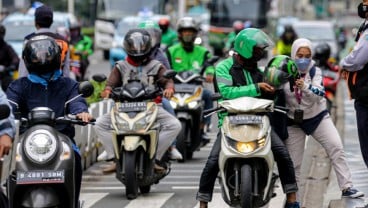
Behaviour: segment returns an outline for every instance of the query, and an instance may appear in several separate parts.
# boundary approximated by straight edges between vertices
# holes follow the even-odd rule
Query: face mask
[[[302,73],[306,73],[311,62],[311,59],[307,58],[302,58],[298,59],[295,59],[295,62],[297,66],[299,72]]]
[[[358,16],[364,19],[366,18],[366,12],[368,11],[368,7],[367,5],[363,5],[363,3],[360,3],[358,6],[357,10],[358,14]]]

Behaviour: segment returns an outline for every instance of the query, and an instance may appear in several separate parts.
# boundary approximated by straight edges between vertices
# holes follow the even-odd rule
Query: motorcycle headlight
[[[190,102],[186,105],[188,105],[188,108],[193,109],[197,107],[198,105],[198,101],[193,101],[191,102]]]
[[[57,146],[58,144],[56,139],[54,135],[52,135],[49,131],[40,129],[33,132],[25,139],[24,146],[24,150],[26,154],[29,158],[35,162],[42,163],[44,163],[48,161],[56,154],[57,150]]]
[[[170,100],[170,104],[174,110],[175,109],[176,109],[179,102],[179,101],[176,97],[172,97]]]
[[[130,130],[129,123],[128,121],[127,121],[118,114],[115,114],[116,124],[116,125],[118,128],[119,129],[125,131],[126,131]]]
[[[143,117],[136,121],[133,125],[133,131],[145,131],[146,128],[147,130],[148,125],[152,123],[153,121],[152,122],[153,117],[153,113],[154,113],[157,107],[156,105],[152,105],[146,112]]]
[[[266,141],[265,137],[263,137],[260,139],[247,142],[242,142],[234,140],[229,137],[225,137],[227,142],[230,147],[238,152],[246,154],[249,153],[253,152],[265,146]]]

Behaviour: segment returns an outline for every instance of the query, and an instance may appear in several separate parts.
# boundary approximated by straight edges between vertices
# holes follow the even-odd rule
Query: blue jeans
[[[162,100],[162,105],[165,110],[171,114],[171,115],[176,116],[175,112],[171,105],[169,100],[168,99],[163,97]]]
[[[272,129],[271,134],[271,149],[274,155],[274,158],[277,163],[279,174],[280,179],[283,189],[285,193],[290,193],[297,192],[298,189],[295,176],[294,166],[290,156],[286,147],[282,141]],[[219,130],[217,138],[213,146],[202,173],[200,179],[199,190],[197,193],[196,200],[201,201],[208,202],[212,200],[212,196],[215,183],[219,170],[218,159],[219,161],[219,155],[221,148],[221,134]]]
[[[355,99],[354,108],[355,106],[357,124],[358,134],[360,145],[361,153],[366,166],[368,167],[368,130],[367,126],[368,122],[368,106],[367,106],[360,102],[356,100]]]

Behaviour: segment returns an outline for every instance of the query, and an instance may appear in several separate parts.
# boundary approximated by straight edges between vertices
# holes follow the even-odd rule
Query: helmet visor
[[[255,43],[254,47],[262,48],[265,49],[269,47],[271,48],[274,47],[275,44],[274,43],[267,34],[260,30],[258,30],[253,33],[249,34],[248,33],[248,38],[249,38],[256,42]]]

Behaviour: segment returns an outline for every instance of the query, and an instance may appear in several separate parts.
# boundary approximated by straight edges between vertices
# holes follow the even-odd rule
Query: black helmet
[[[321,64],[326,63],[330,57],[331,53],[331,49],[328,43],[321,43],[317,45],[316,44],[314,55],[314,60],[318,62]]]
[[[124,38],[123,45],[125,51],[129,56],[138,58],[142,58],[142,59],[149,55],[152,47],[151,42],[151,38],[148,32],[144,29],[132,29],[127,32],[127,33]]]
[[[35,73],[40,75],[55,71],[55,70],[60,69],[61,61],[61,55],[60,48],[54,39],[48,36],[42,35],[37,35],[28,40],[25,45],[23,49],[22,56],[24,60],[25,65],[29,73]]]

